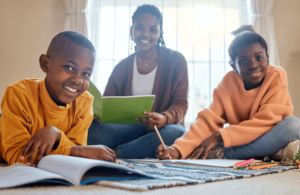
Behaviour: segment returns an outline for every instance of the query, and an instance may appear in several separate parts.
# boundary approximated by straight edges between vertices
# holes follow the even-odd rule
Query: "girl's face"
[[[256,42],[256,43],[251,44],[243,48],[240,52],[235,58],[235,62],[231,64],[232,68],[237,72],[242,79],[243,79],[246,90],[249,90],[257,87],[261,85],[266,74],[267,70],[268,63],[269,63],[265,48],[262,47],[260,43]]]
[[[145,13],[136,18],[135,22],[131,28],[131,33],[132,37],[138,48],[138,50],[142,50],[147,51],[154,48],[156,46],[157,42],[161,35],[160,26],[156,16],[153,15],[148,13]]]

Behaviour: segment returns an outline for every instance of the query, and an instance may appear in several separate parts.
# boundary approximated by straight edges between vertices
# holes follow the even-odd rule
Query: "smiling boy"
[[[87,38],[80,34],[72,31],[64,31],[55,36],[52,40],[50,44],[46,55],[42,54],[39,60],[40,66],[42,70],[47,76],[43,79],[24,79],[7,87],[6,91],[1,104],[2,114],[0,121],[0,146],[1,156],[10,164],[17,162],[26,162],[26,164],[35,166],[42,157],[49,154],[59,154],[111,161],[115,161],[115,155],[113,151],[105,146],[101,145],[95,146],[83,146],[87,144],[87,131],[93,118],[93,112],[92,107],[93,97],[86,91],[89,85],[90,77],[92,73],[95,60],[95,50],[92,44]]]

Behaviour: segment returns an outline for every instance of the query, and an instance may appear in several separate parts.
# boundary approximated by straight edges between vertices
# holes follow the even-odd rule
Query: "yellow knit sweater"
[[[287,79],[285,71],[282,68],[269,65],[267,72],[262,85],[251,90],[245,90],[244,83],[241,77],[236,73],[232,71],[226,74],[221,82],[214,91],[213,97],[213,101],[209,107],[199,112],[196,121],[191,125],[190,130],[177,140],[173,145],[180,153],[182,158],[186,158],[190,153],[213,133],[220,132],[223,142],[224,147],[228,147],[242,145],[249,143],[271,130],[276,124],[286,117],[292,115],[293,107],[287,86]],[[223,128],[223,124],[229,123],[229,127]]]
[[[46,126],[53,126],[57,128],[61,131],[61,138],[57,149],[51,150],[50,154],[56,154],[69,155],[72,146],[87,144],[87,132],[93,117],[93,112],[92,108],[93,96],[86,92],[85,92],[71,103],[65,106],[57,106],[50,96],[45,85],[45,79],[24,79],[7,87],[6,91],[1,104],[2,114],[0,121],[0,148],[1,154],[6,161],[10,164],[20,161],[19,157],[24,146],[31,137],[36,132],[40,129]]]

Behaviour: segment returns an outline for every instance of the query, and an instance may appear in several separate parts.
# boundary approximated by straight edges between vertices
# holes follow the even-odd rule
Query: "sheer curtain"
[[[64,0],[66,7],[67,12],[67,16],[65,24],[65,30],[70,30],[78,32],[86,36],[87,36],[87,21],[86,14],[87,0]]]
[[[279,57],[276,40],[275,34],[274,23],[273,15],[274,11],[274,0],[248,0],[247,5],[249,9],[249,13],[251,18],[251,23],[254,27],[255,31],[265,38],[266,41],[268,45],[268,49],[269,57],[270,64],[276,65],[280,65]]]
[[[144,4],[152,4],[157,6],[163,14],[163,27],[165,43],[168,48],[181,52],[185,57],[188,63],[189,89],[188,99],[189,103],[189,108],[185,120],[188,127],[190,122],[194,121],[199,111],[208,106],[212,99],[213,90],[218,84],[226,73],[232,69],[229,65],[228,47],[234,37],[230,33],[241,25],[247,23],[246,18],[247,18],[245,1],[235,0],[89,0],[88,5],[88,36],[95,45],[97,53],[97,59],[94,70],[92,80],[100,90],[103,93],[109,77],[115,65],[121,60],[127,57],[134,50],[130,47],[129,30],[131,23],[131,16],[138,6]]]

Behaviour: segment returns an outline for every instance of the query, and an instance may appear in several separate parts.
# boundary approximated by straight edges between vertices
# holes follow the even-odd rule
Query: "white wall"
[[[46,53],[47,48],[51,40],[58,32],[63,31],[65,18],[66,16],[64,2],[61,0],[0,0],[0,100],[2,100],[6,87],[11,84],[23,78],[42,78],[45,76],[39,67],[38,59],[41,54]]]
[[[289,89],[294,107],[294,115],[300,118],[300,0],[275,0],[274,11],[274,21],[276,37],[279,51],[280,62],[282,67],[284,67],[287,72],[288,77]]]

